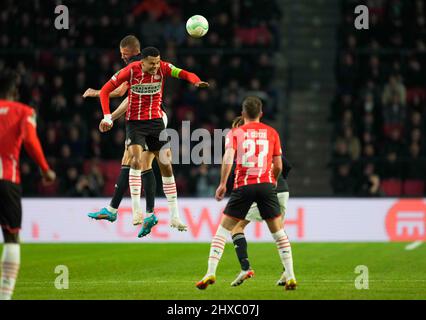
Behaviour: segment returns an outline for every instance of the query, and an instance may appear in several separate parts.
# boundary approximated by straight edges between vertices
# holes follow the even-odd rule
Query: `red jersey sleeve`
[[[275,129],[274,132],[275,139],[274,147],[273,156],[280,156],[282,155],[282,151],[280,138]]]
[[[161,61],[161,68],[163,73],[167,76],[185,80],[193,84],[197,83],[201,81],[199,77],[195,74],[179,68],[168,62]]]
[[[132,65],[130,65],[125,68],[117,72],[102,88],[100,94],[100,99],[103,112],[104,115],[111,114],[110,109],[110,102],[109,97],[111,92],[113,91],[123,83],[126,82],[130,82],[131,66]]]
[[[225,150],[229,149],[233,149],[235,150],[237,149],[235,136],[234,135],[234,130],[230,130],[226,136],[225,141]]]
[[[36,115],[34,110],[27,108],[30,110],[26,110],[24,116],[22,120],[22,125],[24,134],[23,137],[23,141],[24,147],[28,154],[37,164],[43,172],[45,172],[50,169],[46,160],[44,153],[42,149],[41,144],[36,131]]]

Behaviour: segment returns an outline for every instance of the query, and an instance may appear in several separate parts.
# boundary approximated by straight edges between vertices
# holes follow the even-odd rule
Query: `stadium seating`
[[[409,196],[419,196],[419,197],[423,195],[425,191],[425,182],[422,180],[405,180],[403,184],[403,194]]]
[[[402,181],[397,179],[387,179],[381,181],[381,187],[386,196],[398,197],[402,195]]]

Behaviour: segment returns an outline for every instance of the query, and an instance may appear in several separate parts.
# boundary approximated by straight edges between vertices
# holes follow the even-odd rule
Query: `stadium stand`
[[[331,107],[331,120],[334,127],[333,139],[334,149],[330,166],[333,173],[332,186],[335,195],[353,196],[358,195],[370,196],[374,195],[397,196],[421,196],[425,194],[426,173],[425,169],[426,157],[426,81],[424,76],[426,65],[426,4],[422,1],[379,0],[366,2],[370,12],[370,29],[362,32],[355,32],[353,25],[353,7],[361,1],[342,1],[342,22],[339,28],[338,41],[339,45],[336,72],[338,87],[334,101]],[[370,180],[377,176],[380,180],[380,189],[376,194],[364,193],[362,186],[365,181],[365,174]]]

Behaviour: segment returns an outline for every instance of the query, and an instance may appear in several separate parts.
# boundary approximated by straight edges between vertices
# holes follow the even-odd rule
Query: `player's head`
[[[243,120],[242,116],[239,116],[235,118],[232,123],[232,128],[237,128],[244,124],[244,120]]]
[[[0,99],[15,100],[17,97],[18,90],[17,89],[18,74],[14,71],[6,69],[7,70],[0,71]]]
[[[134,35],[129,35],[127,36],[121,40],[120,45],[120,50],[121,56],[125,63],[128,64],[131,58],[139,54],[141,49],[140,42]]]
[[[157,48],[153,47],[147,47],[142,50],[141,55],[142,53],[142,68],[143,72],[146,72],[150,74],[155,75],[160,67],[160,60],[161,62],[160,52]]]
[[[261,118],[263,114],[262,109],[262,102],[258,97],[250,96],[246,98],[245,98],[242,105],[242,117],[243,117],[245,121],[257,121]]]

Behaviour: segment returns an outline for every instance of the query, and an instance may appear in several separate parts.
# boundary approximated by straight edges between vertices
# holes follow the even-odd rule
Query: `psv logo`
[[[131,88],[132,93],[140,95],[153,95],[157,94],[161,91],[162,83],[163,82],[156,82],[154,83],[145,83],[132,85]]]

